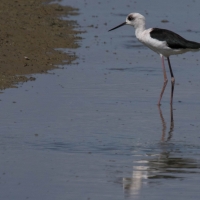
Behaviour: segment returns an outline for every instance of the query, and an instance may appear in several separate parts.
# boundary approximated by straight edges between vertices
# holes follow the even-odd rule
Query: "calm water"
[[[36,75],[36,81],[23,84],[17,89],[9,89],[0,95],[1,118],[0,135],[0,184],[1,188],[0,199],[74,200],[79,199],[111,200],[132,199],[144,200],[199,199],[200,193],[199,187],[200,181],[200,100],[199,89],[200,81],[199,76],[200,68],[199,53],[192,53],[171,57],[171,61],[176,80],[174,100],[174,106],[170,109],[170,82],[163,97],[161,109],[156,106],[163,82],[163,78],[160,58],[137,41],[134,35],[134,29],[128,26],[111,32],[107,30],[123,22],[127,14],[131,12],[139,12],[146,16],[147,27],[158,27],[170,29],[191,40],[200,41],[199,9],[200,5],[198,1],[177,0],[175,4],[173,0],[165,1],[152,0],[147,2],[143,0],[137,1],[86,1],[66,0],[61,2],[64,5],[70,5],[79,9],[79,15],[69,18],[77,21],[80,26],[76,29],[87,31],[80,42],[81,47],[74,52],[68,48],[63,51],[77,54],[78,58],[72,65],[66,65],[63,69],[55,70],[49,74]],[[169,21],[163,24],[162,20]]]

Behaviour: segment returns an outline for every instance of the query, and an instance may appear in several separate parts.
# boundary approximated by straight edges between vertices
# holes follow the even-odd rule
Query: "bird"
[[[171,77],[171,95],[170,102],[171,106],[173,103],[173,99],[175,80],[170,61],[170,56],[173,55],[182,54],[191,51],[199,51],[200,49],[200,43],[192,41],[187,40],[178,34],[170,30],[158,28],[152,28],[146,29],[145,26],[145,17],[139,13],[130,13],[126,18],[125,22],[109,30],[110,31],[114,30],[122,26],[127,25],[133,26],[135,29],[135,35],[138,40],[149,48],[155,52],[160,55],[161,59],[164,78],[164,82],[163,85],[158,102],[159,107],[161,104],[161,100],[167,84],[168,80],[166,73],[165,67],[164,58],[167,58],[170,73]]]

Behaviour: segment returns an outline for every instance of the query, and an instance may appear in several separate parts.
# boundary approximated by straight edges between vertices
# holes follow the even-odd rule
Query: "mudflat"
[[[66,7],[56,4],[50,4],[41,0],[17,0],[13,1],[1,0],[0,3],[0,89],[4,89],[10,87],[16,87],[16,83],[36,79],[30,74],[40,73],[44,73],[56,67],[56,65],[60,64],[64,61],[71,63],[76,57],[73,55],[69,55],[59,51],[55,50],[55,48],[77,48],[78,32],[74,30],[75,22],[60,19],[60,17],[72,14],[76,14],[77,10],[70,7]]]

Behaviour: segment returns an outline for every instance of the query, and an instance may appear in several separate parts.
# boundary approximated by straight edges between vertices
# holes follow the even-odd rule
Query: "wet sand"
[[[0,3],[0,22],[1,26],[0,31],[0,89],[4,89],[10,87],[16,87],[16,83],[31,80],[35,80],[35,78],[26,75],[38,73],[44,73],[56,67],[56,65],[60,64],[64,61],[70,63],[76,58],[75,55],[69,55],[55,50],[55,48],[77,48],[78,46],[76,42],[78,40],[77,31],[73,30],[75,23],[76,22],[60,20],[59,17],[68,15],[69,14],[76,14],[77,10],[70,7],[66,7],[56,4],[50,4],[46,3],[42,0],[20,0],[12,1],[2,0]]]

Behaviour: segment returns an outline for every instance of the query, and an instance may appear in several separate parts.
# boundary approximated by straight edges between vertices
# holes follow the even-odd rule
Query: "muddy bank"
[[[37,73],[43,73],[54,68],[56,64],[60,64],[64,61],[70,62],[74,60],[75,56],[65,54],[54,50],[56,48],[76,48],[79,46],[75,43],[78,39],[77,32],[73,30],[74,24],[73,22],[60,20],[58,17],[70,14],[76,14],[76,10],[70,7],[65,7],[55,4],[50,4],[46,3],[42,0],[16,0],[14,1],[0,0],[0,25],[1,23],[0,32],[0,89],[4,89],[9,87],[13,87],[16,83],[30,80],[34,80],[34,77],[26,76],[25,75]]]

